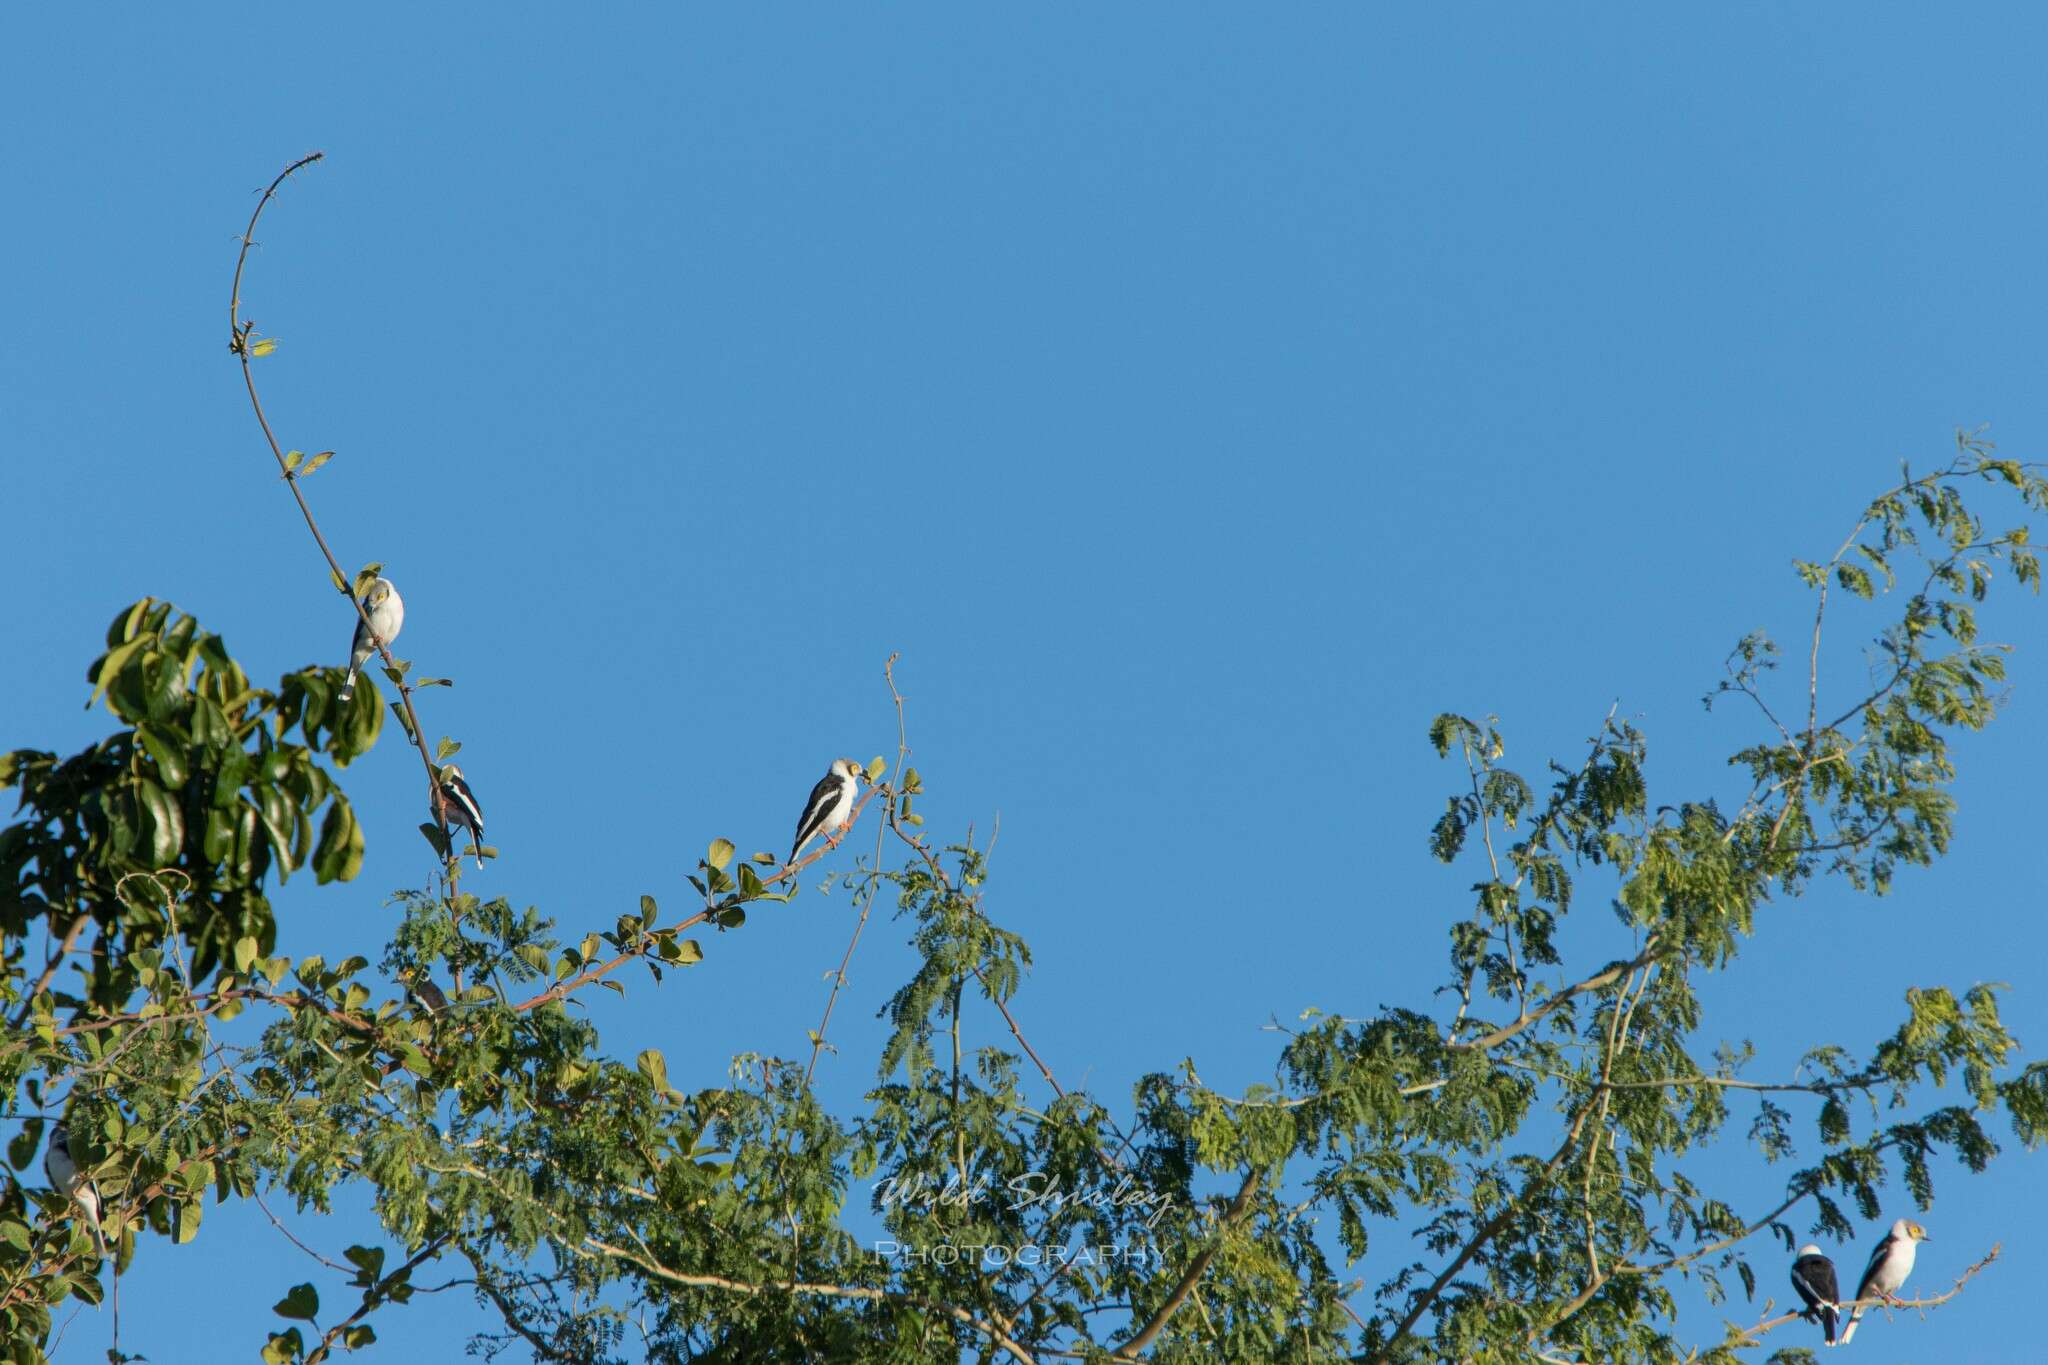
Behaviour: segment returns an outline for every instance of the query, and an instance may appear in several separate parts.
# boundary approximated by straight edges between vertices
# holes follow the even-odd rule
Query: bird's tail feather
[[[1831,1346],[1835,1345],[1840,1316],[1838,1308],[1832,1305],[1822,1306],[1820,1312],[1826,1343]]]

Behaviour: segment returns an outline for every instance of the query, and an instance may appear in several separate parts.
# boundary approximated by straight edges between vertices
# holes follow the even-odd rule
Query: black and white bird
[[[1855,1297],[1859,1301],[1872,1298],[1891,1300],[1914,1268],[1918,1242],[1930,1240],[1924,1229],[1916,1223],[1901,1218],[1893,1223],[1889,1232],[1874,1251],[1858,1286]],[[1840,1344],[1848,1345],[1865,1310],[1860,1302],[1852,1311]]]
[[[60,1122],[53,1127],[45,1155],[45,1171],[52,1187],[63,1192],[83,1213],[92,1234],[96,1248],[104,1254],[106,1246],[101,1227],[103,1201],[95,1184],[81,1173],[69,1150],[69,1136],[67,1124]]]
[[[358,673],[376,651],[378,639],[387,647],[394,642],[402,629],[404,618],[404,604],[394,585],[387,579],[380,577],[372,582],[361,601],[367,620],[357,618],[351,645],[351,656],[344,685],[337,695],[339,700],[346,701],[352,697]]]
[[[829,846],[836,847],[847,825],[864,771],[861,765],[852,759],[841,758],[834,761],[825,777],[818,782],[811,792],[797,826],[795,838],[788,861],[793,863],[811,840],[823,834]]]
[[[451,832],[455,829],[468,829],[472,839],[472,848],[478,869],[482,870],[481,847],[484,825],[480,809],[473,792],[459,768],[451,764],[442,767],[439,787],[446,826]]]
[[[436,1016],[446,1012],[449,1003],[444,993],[423,969],[413,968],[402,974],[407,990],[430,1016]]]
[[[1839,1291],[1836,1267],[1817,1245],[1809,1244],[1800,1248],[1791,1268],[1791,1282],[1797,1294],[1806,1306],[1804,1315],[1808,1321],[1818,1320],[1823,1328],[1826,1345],[1835,1346],[1839,1314]]]

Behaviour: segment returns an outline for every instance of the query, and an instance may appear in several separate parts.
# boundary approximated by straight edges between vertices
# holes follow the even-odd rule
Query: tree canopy
[[[2024,516],[2048,506],[2048,478],[1965,436],[1951,461],[1881,492],[1828,559],[1797,564],[1814,627],[1793,670],[1761,634],[1739,641],[1709,699],[1751,726],[1727,790],[1652,792],[1647,736],[1612,712],[1581,752],[1518,770],[1497,719],[1440,714],[1426,728],[1450,780],[1428,843],[1448,875],[1443,977],[1401,1007],[1305,1018],[1274,1054],[1272,1083],[1225,1094],[1167,1058],[1126,1095],[1091,1095],[1029,1044],[1031,949],[989,915],[985,848],[925,828],[901,698],[886,670],[900,747],[874,761],[854,819],[874,851],[815,847],[791,865],[707,831],[684,908],[644,896],[593,926],[464,891],[462,849],[439,820],[424,824],[426,887],[403,891],[399,932],[340,961],[281,956],[267,886],[297,873],[351,896],[364,842],[339,774],[389,747],[385,707],[421,764],[423,801],[459,743],[427,740],[415,699],[438,683],[393,654],[342,703],[340,667],[307,667],[259,687],[196,616],[149,597],[117,612],[86,679],[117,728],[73,756],[20,747],[0,760],[20,808],[0,837],[9,1164],[20,1175],[0,1198],[0,1330],[11,1362],[43,1360],[56,1304],[102,1299],[110,1267],[146,1275],[152,1256],[204,1253],[207,1204],[277,1193],[319,1211],[348,1186],[368,1191],[388,1241],[346,1250],[346,1301],[280,1280],[276,1322],[239,1328],[267,1362],[316,1361],[371,1346],[429,1274],[474,1288],[479,1349],[547,1361],[983,1360],[1645,1362],[1806,1358],[1783,1311],[1706,1324],[1681,1313],[1680,1275],[1750,1301],[1809,1236],[1846,1237],[1895,1181],[1926,1208],[1939,1154],[1983,1170],[2007,1136],[2033,1146],[2048,1123],[2048,1067],[2020,1063],[1992,986],[1919,989],[1893,1031],[1856,1049],[1813,1038],[1794,1082],[1755,1082],[1701,999],[1703,981],[1785,946],[1783,903],[1823,881],[1882,896],[1901,869],[1940,860],[1955,828],[1953,737],[1994,722],[2007,652],[1978,638],[1977,606],[2000,580],[2039,589]],[[577,997],[720,968],[704,939],[792,896],[801,871],[829,857],[853,900],[853,953],[877,908],[907,927],[918,965],[886,1004],[889,1032],[862,1112],[830,1112],[811,1088],[831,1010],[803,1055],[735,1058],[726,1086],[679,1091],[660,1052],[613,1056]],[[106,1255],[69,1201],[27,1177],[57,1117],[106,1203]],[[1832,714],[1821,706],[1822,639],[1849,610],[1871,622],[1868,687]],[[1688,1173],[1688,1158],[1732,1130],[1756,1143],[1756,1178],[1729,1188]],[[262,430],[316,538],[306,487],[322,461],[283,449]],[[235,313],[232,345],[251,397],[268,343]],[[1558,946],[1567,917],[1592,909],[1601,949],[1575,962]],[[349,575],[329,553],[332,585],[354,603],[377,565]]]

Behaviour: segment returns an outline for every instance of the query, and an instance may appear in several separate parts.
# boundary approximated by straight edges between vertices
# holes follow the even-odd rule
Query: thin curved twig
[[[446,823],[433,764],[412,699],[413,687],[405,679],[387,642],[372,629],[367,612],[318,526],[303,493],[298,472],[288,462],[263,409],[253,375],[251,337],[254,325],[240,319],[240,285],[259,219],[282,185],[299,170],[324,158],[324,153],[316,151],[284,168],[263,192],[241,238],[231,289],[230,310],[231,334],[230,348],[239,360],[252,409],[267,443],[317,545],[330,568],[335,583],[341,585],[387,668],[394,674],[404,716],[410,731],[410,741],[420,754],[427,780],[430,807],[446,835]]]

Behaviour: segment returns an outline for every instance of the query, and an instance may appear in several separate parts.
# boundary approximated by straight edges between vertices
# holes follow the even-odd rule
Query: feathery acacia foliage
[[[1973,610],[1998,567],[2031,584],[2037,571],[2022,533],[1986,534],[1957,489],[1989,478],[2041,506],[2048,482],[1966,444],[1961,461],[1880,498],[1835,564],[1805,570],[1823,624],[1829,585],[1878,598],[1887,584],[1843,570],[1851,553],[1887,569],[1919,549],[1925,577],[1879,637],[1884,666],[1849,711],[1780,725],[1766,640],[1744,640],[1716,697],[1750,701],[1766,735],[1733,757],[1745,791],[1653,807],[1643,734],[1614,718],[1542,788],[1508,768],[1497,725],[1442,715],[1428,738],[1463,774],[1429,840],[1437,858],[1477,872],[1468,912],[1451,917],[1440,1004],[1306,1021],[1277,1056],[1275,1084],[1228,1096],[1202,1084],[1192,1065],[1144,1077],[1125,1106],[1062,1087],[1024,1043],[1014,1010],[1030,953],[983,911],[984,863],[973,847],[937,848],[912,820],[922,777],[877,763],[874,805],[905,860],[847,874],[862,912],[893,901],[920,961],[894,998],[867,1113],[826,1113],[793,1059],[741,1057],[726,1087],[679,1093],[658,1052],[617,1060],[570,999],[639,966],[706,969],[692,927],[739,926],[795,874],[715,840],[693,875],[702,901],[669,923],[651,898],[573,943],[536,912],[467,893],[439,830],[436,888],[401,895],[405,921],[378,961],[278,958],[262,884],[268,870],[347,881],[362,845],[333,772],[377,741],[375,682],[337,709],[338,669],[313,667],[260,690],[193,619],[147,599],[119,615],[88,680],[122,728],[70,760],[22,749],[0,761],[22,811],[0,837],[14,1168],[31,1166],[50,1118],[70,1113],[73,1150],[106,1192],[114,1259],[125,1265],[155,1239],[197,1240],[205,1204],[275,1190],[319,1210],[347,1183],[368,1187],[392,1246],[350,1248],[346,1305],[323,1314],[316,1286],[283,1286],[268,1360],[315,1360],[374,1341],[371,1316],[403,1304],[427,1264],[475,1286],[482,1344],[552,1361],[1095,1359],[1672,1361],[1747,1359],[1780,1318],[1711,1339],[1677,1317],[1676,1273],[1744,1295],[1805,1233],[1845,1237],[1894,1178],[1924,1207],[1937,1153],[1981,1170],[2005,1127],[2031,1145],[2048,1124],[2048,1068],[2017,1069],[1992,988],[1918,990],[1897,1030],[1860,1054],[1816,1038],[1794,1085],[1744,1081],[1745,1048],[1712,1043],[1698,987],[1772,934],[1772,903],[1826,876],[1881,893],[1900,866],[1933,862],[1952,833],[1950,736],[1990,722],[2004,655],[1976,638]],[[39,1360],[53,1302],[101,1295],[95,1251],[55,1197],[15,1185],[0,1204],[0,1325],[11,1361]],[[1763,1207],[1690,1176],[1686,1161],[1732,1129],[1783,1169]],[[1614,912],[1611,961],[1567,964],[1558,929],[1597,885]],[[450,984],[438,1008],[407,1001],[421,979]],[[865,1199],[880,1236],[853,1235],[851,1200]]]
[[[713,839],[690,879],[699,899],[679,916],[645,896],[606,926],[567,925],[461,889],[462,860],[433,824],[434,883],[398,896],[405,917],[393,940],[337,962],[279,956],[264,880],[309,866],[322,884],[355,877],[362,840],[334,773],[376,745],[383,711],[374,680],[338,705],[339,668],[307,668],[262,691],[194,619],[148,599],[121,614],[88,678],[120,728],[72,759],[21,749],[0,759],[21,808],[0,837],[9,1164],[31,1170],[51,1120],[69,1115],[73,1156],[100,1183],[116,1266],[196,1243],[207,1204],[277,1193],[321,1211],[347,1186],[367,1190],[390,1245],[350,1247],[327,1284],[279,1285],[278,1322],[245,1330],[273,1365],[368,1348],[429,1276],[475,1292],[480,1353],[558,1362],[953,1361],[1671,1362],[1756,1360],[1791,1314],[1723,1327],[1679,1318],[1678,1276],[1746,1297],[1805,1235],[1844,1237],[1894,1179],[1925,1207],[1938,1153],[1982,1170],[2005,1130],[2031,1146],[2048,1126],[2048,1067],[2018,1065],[1991,988],[1917,990],[1895,1032],[1858,1050],[1814,1038],[1794,1084],[1754,1083],[1704,1015],[1701,982],[1778,941],[1777,903],[1828,877],[1873,894],[1946,851],[1953,827],[1951,737],[1991,722],[2005,654],[1977,638],[1975,608],[1999,575],[2039,585],[2026,531],[1988,532],[1962,498],[1984,484],[2040,511],[2048,480],[1965,439],[1955,462],[1879,497],[1830,561],[1798,566],[1816,607],[1807,670],[1783,689],[1770,640],[1742,640],[1712,701],[1744,703],[1760,737],[1732,757],[1738,789],[1672,802],[1652,793],[1645,735],[1610,715],[1584,751],[1537,782],[1509,768],[1497,723],[1441,715],[1427,737],[1458,775],[1429,847],[1472,888],[1465,908],[1447,912],[1448,962],[1440,990],[1365,1018],[1311,1014],[1277,1054],[1273,1083],[1228,1095],[1203,1084],[1192,1062],[1142,1077],[1127,1100],[1062,1087],[1019,1022],[1030,950],[988,916],[981,851],[924,833],[905,741],[865,799],[900,861],[860,857],[845,877],[860,918],[893,907],[919,963],[884,1009],[889,1028],[864,1113],[828,1113],[797,1058],[741,1056],[722,1087],[678,1091],[660,1052],[613,1057],[576,996],[647,973],[710,969],[693,928],[743,929],[749,907],[786,898],[799,870]],[[0,1354],[19,1365],[44,1359],[54,1304],[102,1295],[102,1257],[57,1195],[13,1181],[0,1199]],[[1866,691],[1836,716],[1819,711],[1822,635],[1844,595],[1892,607]],[[1688,1163],[1731,1135],[1758,1143],[1761,1173],[1738,1189],[1711,1186]],[[1571,936],[1604,943],[1601,960],[1567,961],[1562,926],[1592,896],[1614,915]],[[409,666],[385,653],[404,739],[418,743]],[[236,324],[244,372],[265,344]],[[277,452],[295,497],[309,469]]]

